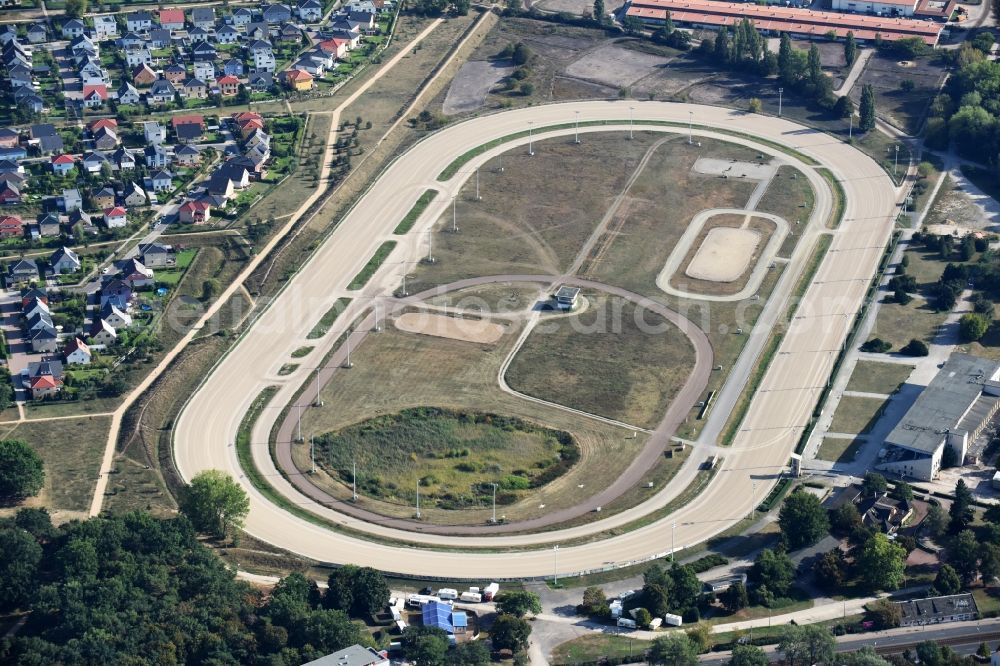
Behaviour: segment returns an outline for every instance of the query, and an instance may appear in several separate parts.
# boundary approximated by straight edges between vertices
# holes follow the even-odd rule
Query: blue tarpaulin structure
[[[430,601],[422,606],[422,621],[424,626],[440,628],[449,634],[454,634],[454,628],[451,622],[452,609],[449,605],[434,601]]]

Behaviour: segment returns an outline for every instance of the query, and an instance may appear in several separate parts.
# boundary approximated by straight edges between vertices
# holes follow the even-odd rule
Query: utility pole
[[[310,449],[311,463],[311,467],[310,474],[316,474],[315,451],[314,438],[312,435],[310,438]]]
[[[433,230],[428,228],[428,248],[427,263],[434,264],[433,249]]]
[[[579,120],[580,112],[575,110],[575,139],[574,143],[578,144],[580,143],[579,134]]]
[[[633,115],[634,107],[629,106],[629,139],[632,140],[633,138]]]
[[[416,518],[419,519],[421,518],[420,508],[419,479],[417,483],[416,494]]]
[[[356,461],[357,460],[352,460],[352,497],[353,501],[357,501],[358,497],[357,490]]]
[[[480,171],[478,167],[475,172],[476,180],[476,199],[477,201],[481,200],[480,191]]]
[[[894,178],[897,177],[898,158],[899,146],[898,144],[895,145],[894,160],[894,170],[893,172]]]
[[[351,331],[349,330],[346,337],[345,341],[346,347],[346,359],[343,368],[349,369],[353,367],[351,359],[351,344],[350,340],[351,336]]]
[[[381,332],[381,326],[379,318],[379,305],[376,300],[374,303],[374,317],[375,315],[374,330],[376,332]]]
[[[452,232],[456,234],[458,230],[457,223],[457,195],[452,197],[452,207],[453,217]],[[478,176],[478,170],[477,172],[477,178]],[[478,192],[478,185],[477,190]]]
[[[675,544],[675,540],[676,522],[672,523],[672,537],[671,560],[672,564],[675,559],[675,552],[676,548]]]
[[[782,105],[783,87],[779,87],[778,92],[779,90],[779,102],[778,117],[782,117]]]
[[[323,406],[323,402],[320,397],[319,375],[320,375],[321,368],[317,368],[315,376],[315,398],[313,404],[314,407],[319,407]]]
[[[557,543],[554,547],[554,569],[553,583],[556,587],[558,583],[558,555],[559,547]]]
[[[693,144],[693,112],[689,112],[689,133],[688,144],[691,145]]]
[[[498,172],[503,173],[504,169],[503,165],[502,164],[502,152],[498,154]]]
[[[492,504],[492,517],[491,521],[493,524],[497,524],[496,511],[496,491],[498,486],[496,483],[492,483],[492,497],[493,495]]]
[[[528,149],[528,156],[534,156],[533,148],[532,137],[532,128],[533,122],[529,120],[528,125],[529,140]]]

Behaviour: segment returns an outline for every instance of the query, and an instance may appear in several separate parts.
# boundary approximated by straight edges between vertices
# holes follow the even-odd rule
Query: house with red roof
[[[350,49],[350,40],[342,38],[338,38],[334,37],[320,42],[317,46],[325,53],[340,59],[344,58]]]
[[[238,92],[240,81],[236,76],[230,75],[226,75],[216,79],[222,96],[235,96]]]
[[[188,201],[179,207],[179,219],[181,223],[190,224],[201,224],[209,221],[211,217],[210,205],[206,202],[202,201]]]
[[[29,390],[32,399],[39,399],[56,394],[62,389],[64,376],[62,363],[58,361],[41,361],[29,363],[27,368],[23,370],[24,384]]]
[[[292,90],[300,92],[312,90],[314,77],[306,71],[297,69],[292,69],[284,72],[284,79],[286,86]]]
[[[103,105],[108,99],[108,93],[106,85],[102,84],[95,84],[93,85],[84,85],[83,90],[82,104],[86,108],[97,108]]]
[[[63,349],[63,357],[67,365],[87,365],[91,363],[92,353],[88,345],[79,338],[75,338]]]
[[[197,124],[203,129],[205,129],[206,125],[202,115],[181,115],[177,116],[174,116],[171,120],[172,127],[176,130],[178,126],[186,124]]]
[[[22,198],[18,187],[9,181],[0,182],[0,204],[21,204]]]
[[[147,87],[152,85],[157,80],[157,76],[155,72],[148,64],[142,63],[135,67],[132,72],[132,80],[135,86],[140,87]]]
[[[184,29],[185,25],[185,15],[183,9],[161,9],[159,12],[159,19],[161,27],[165,29],[175,31]]]
[[[51,158],[51,167],[54,173],[58,175],[64,175],[73,169],[75,161],[71,155],[65,154],[59,154],[61,155],[56,155]]]
[[[115,206],[104,210],[104,220],[105,224],[109,229],[114,228],[121,228],[127,226],[127,209],[121,206]]]
[[[18,216],[8,215],[6,216],[0,216],[0,237],[5,238],[18,237],[23,236],[24,224],[22,220]]]
[[[102,119],[97,119],[89,123],[87,127],[89,132],[93,135],[99,130],[106,129],[117,131],[118,123],[116,119],[110,118],[100,118]]]

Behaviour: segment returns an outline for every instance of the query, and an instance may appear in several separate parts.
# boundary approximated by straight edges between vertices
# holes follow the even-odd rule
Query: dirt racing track
[[[864,154],[830,136],[781,119],[698,105],[630,101],[565,103],[504,112],[459,123],[428,137],[391,164],[295,277],[211,371],[180,414],[174,427],[174,459],[184,480],[212,467],[232,474],[246,488],[252,503],[245,530],[268,543],[325,563],[361,563],[399,574],[475,579],[533,577],[591,571],[637,562],[669,552],[674,532],[677,549],[704,541],[738,522],[764,497],[785,465],[821,393],[890,236],[898,194],[887,175]],[[628,132],[631,107],[636,128],[684,133],[693,117],[695,135],[716,137],[773,154],[778,145],[833,172],[846,194],[843,220],[792,321],[730,448],[724,452],[719,470],[701,495],[665,518],[613,537],[600,538],[600,532],[650,512],[647,503],[588,524],[538,534],[454,536],[423,534],[370,523],[320,505],[301,494],[276,468],[269,451],[270,433],[282,410],[352,321],[397,286],[409,260],[420,256],[427,241],[426,229],[450,206],[450,198],[477,169],[503,151],[528,142],[529,122],[535,139],[572,134],[577,113],[583,130]],[[295,505],[330,523],[290,512],[256,489],[241,469],[234,442],[246,414],[262,391],[272,385],[278,390],[253,427],[250,448],[259,469],[286,506]],[[277,372],[335,300],[348,295],[354,299],[330,331],[302,361],[300,370],[278,383]],[[399,244],[362,292],[350,292],[345,289],[381,245],[391,238]],[[393,236],[393,229],[429,187],[442,192],[407,236]],[[829,212],[833,205],[829,188],[817,190],[815,209]],[[439,182],[437,176],[463,154],[467,160],[453,177]],[[512,140],[470,158],[467,151],[505,136]],[[741,371],[729,379],[742,385],[749,373]],[[804,271],[806,260],[790,263],[789,269]],[[791,289],[771,297],[787,303]],[[591,128],[586,122],[608,123]]]

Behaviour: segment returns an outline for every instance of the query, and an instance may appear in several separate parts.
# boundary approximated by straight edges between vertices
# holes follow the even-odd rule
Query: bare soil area
[[[449,339],[484,344],[492,344],[500,340],[505,330],[505,326],[483,319],[474,319],[452,316],[418,312],[402,314],[395,319],[394,324],[398,329],[408,332],[445,338]]]

